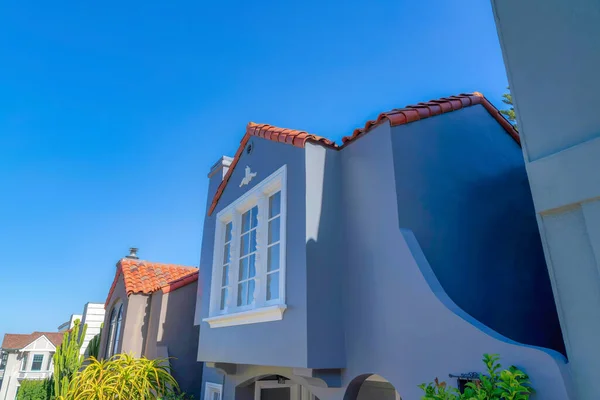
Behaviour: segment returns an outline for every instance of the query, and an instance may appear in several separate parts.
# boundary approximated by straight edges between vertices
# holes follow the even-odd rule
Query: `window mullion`
[[[240,248],[241,242],[241,214],[236,211],[233,216],[232,224],[232,240],[230,244],[230,252],[229,283],[230,290],[228,292],[228,298],[226,304],[226,310],[234,309],[237,305],[237,299],[238,285]]]
[[[265,194],[261,194],[258,199],[258,213],[257,236],[256,270],[256,283],[254,296],[255,306],[260,307],[266,303],[266,270],[267,256],[268,234],[268,198]]]

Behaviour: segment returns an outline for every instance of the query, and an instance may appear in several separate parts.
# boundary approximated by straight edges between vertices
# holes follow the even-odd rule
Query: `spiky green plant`
[[[98,359],[100,348],[100,341],[103,328],[103,324],[102,323],[99,333],[92,338],[88,344],[87,350],[88,356],[89,357],[93,357],[97,359]]]
[[[154,399],[176,394],[179,390],[178,384],[169,372],[168,360],[162,359],[151,360],[144,357],[136,358],[127,354],[118,354],[107,360],[99,361],[94,358],[88,359],[89,363],[85,369],[75,375],[69,386],[69,390],[63,395],[59,396],[56,400],[93,400],[100,399],[105,400],[128,399]]]
[[[57,348],[53,357],[54,365],[53,377],[54,387],[54,396],[58,397],[66,394],[70,383],[75,375],[81,367],[83,362],[84,357],[80,353],[80,352],[88,325],[84,325],[80,332],[81,321],[77,319],[74,323],[74,327],[66,332],[64,334],[62,343]]]

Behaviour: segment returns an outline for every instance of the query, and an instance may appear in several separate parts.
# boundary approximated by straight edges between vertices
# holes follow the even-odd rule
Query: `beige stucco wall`
[[[169,293],[164,293],[160,291],[153,293],[150,299],[149,316],[147,323],[147,337],[144,354],[147,358],[162,358],[171,357],[170,363],[173,374],[183,391],[193,395],[198,399],[200,392],[202,368],[202,363],[196,361],[199,331],[199,327],[194,326],[194,319],[197,285],[197,281]]]

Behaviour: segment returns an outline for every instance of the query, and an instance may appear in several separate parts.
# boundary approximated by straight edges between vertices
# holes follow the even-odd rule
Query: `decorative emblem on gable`
[[[245,175],[240,184],[239,187],[241,187],[250,183],[250,181],[258,174],[255,172],[251,172],[251,170],[249,166],[246,166],[245,169]]]

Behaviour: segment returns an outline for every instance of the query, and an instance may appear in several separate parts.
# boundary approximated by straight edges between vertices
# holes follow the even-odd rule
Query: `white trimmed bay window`
[[[285,273],[286,165],[258,184],[229,206],[218,213],[216,220],[215,241],[210,299],[210,316],[204,319],[212,328],[280,320],[286,308],[285,301]]]

